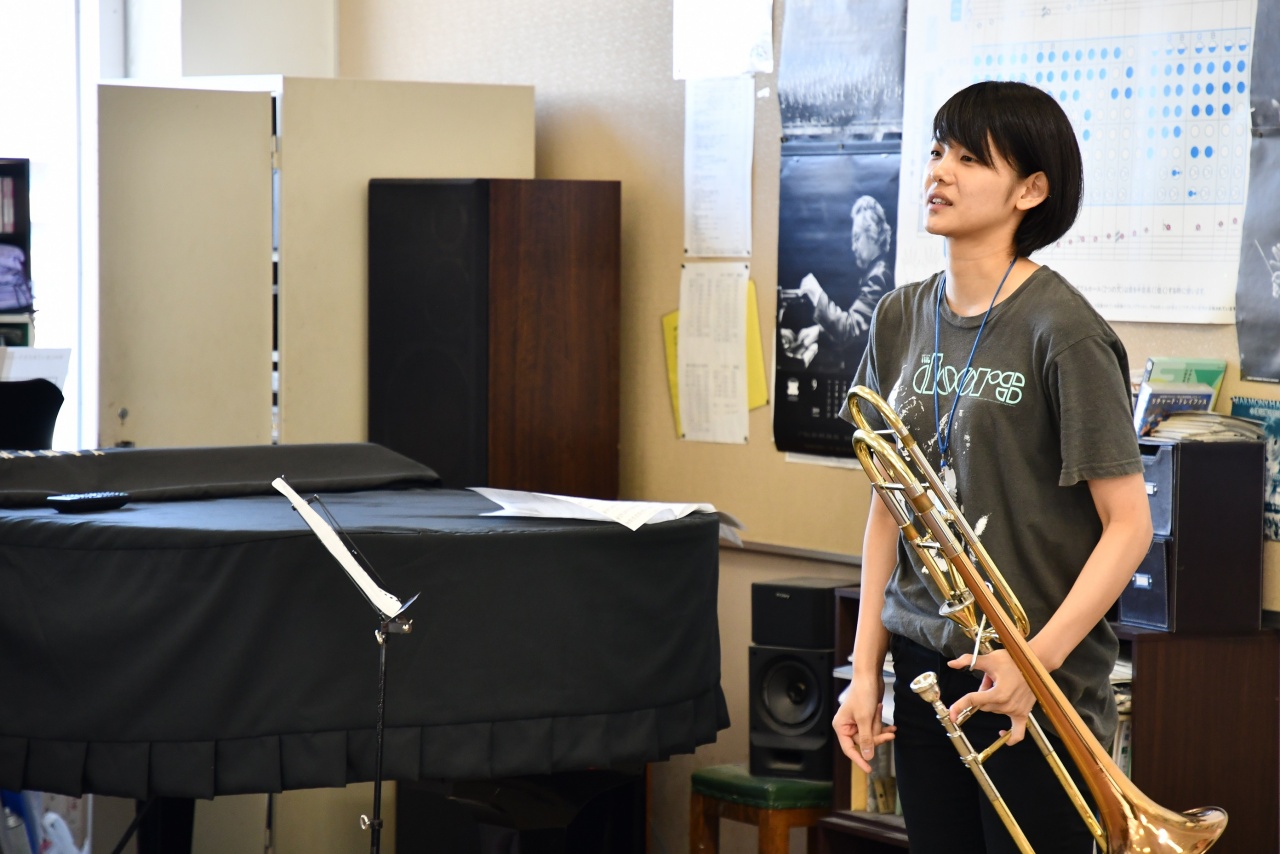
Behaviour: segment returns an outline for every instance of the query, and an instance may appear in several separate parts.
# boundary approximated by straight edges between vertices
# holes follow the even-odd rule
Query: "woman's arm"
[[[1143,474],[1087,481],[1103,527],[1102,535],[1065,600],[1052,617],[1030,642],[1033,650],[1047,669],[1052,670],[1060,666],[1071,651],[1105,615],[1122,593],[1150,547],[1153,531]]]
[[[852,682],[832,724],[843,752],[863,771],[870,772],[869,760],[873,759],[875,747],[893,739],[894,728],[882,724],[883,668],[890,635],[881,622],[885,588],[895,565],[899,528],[879,497],[873,494],[864,534],[858,615],[853,651]]]
[[[1087,481],[1104,531],[1064,600],[1043,628],[1028,643],[1045,668],[1051,671],[1059,667],[1079,642],[1100,622],[1124,589],[1149,548],[1153,531],[1142,474]],[[1006,651],[1000,650],[979,658],[972,666],[985,674],[980,689],[961,698],[951,708],[953,720],[966,706],[1010,716],[1012,723],[1011,745],[1022,739],[1026,718],[1036,701],[1020,672]],[[955,669],[969,666],[972,655],[965,655],[949,663]]]

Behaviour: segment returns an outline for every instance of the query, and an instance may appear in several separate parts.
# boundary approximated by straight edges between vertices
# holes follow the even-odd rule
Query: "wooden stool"
[[[812,854],[818,850],[814,824],[831,811],[832,784],[828,782],[786,778],[752,776],[745,767],[738,765],[723,765],[699,769],[692,774],[690,829],[690,854],[717,854],[719,847],[719,819],[724,818],[758,826],[758,854],[787,854],[789,847],[789,830],[794,827],[808,827],[808,849]]]

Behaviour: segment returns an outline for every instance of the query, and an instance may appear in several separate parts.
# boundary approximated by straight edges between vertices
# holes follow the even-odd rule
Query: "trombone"
[[[1098,811],[1096,817],[1033,716],[1026,727],[1099,845],[1108,854],[1199,854],[1210,849],[1225,829],[1228,814],[1218,807],[1203,807],[1179,813],[1160,806],[1138,790],[1111,759],[1025,641],[1030,629],[1025,611],[904,424],[886,401],[870,388],[857,385],[849,391],[848,404],[857,427],[852,444],[862,467],[944,600],[939,613],[957,623],[981,653],[989,653],[998,642],[1011,656],[1092,793]],[[939,695],[936,673],[923,673],[910,684],[913,691],[930,703],[965,765],[969,767],[1022,854],[1035,853],[983,765],[1008,740],[1008,732],[980,753],[974,749],[960,727],[972,709],[953,722]],[[861,404],[869,404],[889,427],[883,431],[873,430]]]

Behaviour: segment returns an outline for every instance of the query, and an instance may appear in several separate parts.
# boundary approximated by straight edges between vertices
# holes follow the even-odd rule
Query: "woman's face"
[[[958,144],[934,141],[931,147],[925,170],[924,202],[926,209],[926,230],[930,233],[953,238],[1007,230],[1011,237],[1018,221],[1015,204],[1022,180],[999,152],[993,151],[992,164],[988,166],[980,162],[976,155]]]
[[[863,211],[853,217],[851,240],[851,247],[858,265],[865,270],[882,254],[878,238],[879,224],[874,216]]]

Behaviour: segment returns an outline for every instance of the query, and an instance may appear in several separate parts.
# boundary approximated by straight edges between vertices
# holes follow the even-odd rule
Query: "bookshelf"
[[[1143,792],[1168,809],[1183,810],[1210,804],[1227,809],[1230,819],[1226,832],[1214,848],[1215,854],[1277,854],[1280,850],[1280,670],[1280,632],[1264,631],[1204,634],[1174,633],[1113,624],[1121,645],[1121,657],[1132,661],[1132,779]],[[888,854],[909,849],[902,819],[849,809],[853,766],[834,745],[833,812],[817,824],[818,854]],[[836,589],[836,658],[852,648],[858,605],[858,587]],[[834,677],[838,693],[849,680]]]
[[[30,161],[23,158],[0,158],[0,247],[12,247],[0,249],[0,346],[31,346],[33,342],[33,320],[29,298],[22,306],[13,302],[21,297],[13,286],[19,281],[24,290],[29,288],[31,278],[30,169]]]

